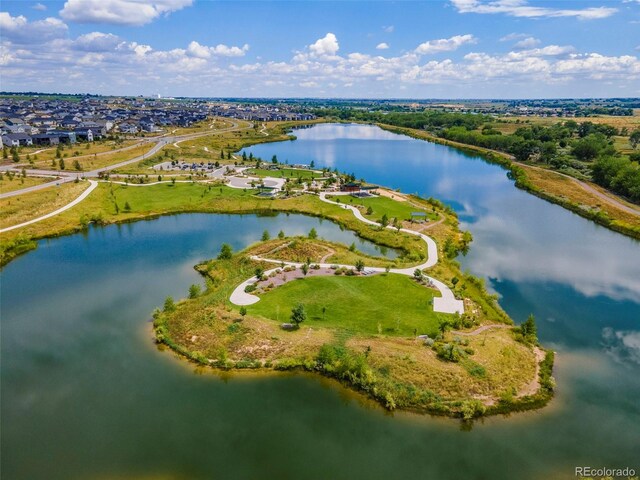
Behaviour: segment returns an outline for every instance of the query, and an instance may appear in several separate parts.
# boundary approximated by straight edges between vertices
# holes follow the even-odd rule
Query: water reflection
[[[246,150],[267,159],[274,153],[295,163],[308,163],[313,159],[318,166],[329,165],[376,183],[387,185],[405,192],[440,198],[452,205],[459,213],[463,228],[473,232],[474,240],[470,254],[462,260],[463,266],[484,277],[519,282],[553,282],[569,286],[588,297],[603,295],[615,299],[640,303],[640,243],[600,227],[565,210],[514,188],[503,169],[486,163],[479,158],[443,146],[397,135],[369,125],[334,125],[330,124],[297,131],[298,141],[254,146]]]

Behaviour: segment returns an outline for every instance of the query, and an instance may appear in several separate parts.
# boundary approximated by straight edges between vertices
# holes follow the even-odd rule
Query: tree
[[[305,276],[308,274],[309,270],[309,265],[306,263],[304,263],[301,268],[302,271]]]
[[[75,160],[74,163],[74,167],[77,171],[81,171],[82,169],[82,167],[79,161],[77,160]]]
[[[635,150],[640,143],[640,129],[637,129],[633,132],[632,132],[629,138],[629,142],[632,148]]]
[[[254,272],[257,280],[261,280],[264,275],[264,269],[261,267],[257,267]]]
[[[189,288],[189,299],[193,299],[199,296],[201,292],[201,288],[200,285],[196,284],[192,284]]]
[[[278,234],[278,238],[281,239],[285,238],[285,234],[283,230],[280,230]]]
[[[363,260],[359,259],[355,262],[355,267],[358,272],[362,272],[364,270],[365,266]]]
[[[224,159],[225,157],[224,152],[221,148],[220,153],[220,159]]]
[[[312,160],[310,163],[310,168],[313,169],[315,168],[315,162]]]
[[[272,164],[276,164],[278,163],[277,156],[275,155],[273,155],[271,160]]]
[[[264,231],[261,238],[262,241],[267,241],[271,238],[269,233],[268,230],[264,230]]]
[[[128,201],[126,201],[124,206],[124,210],[127,212],[131,211],[131,207]]]
[[[60,170],[64,170],[65,168],[65,164],[64,159],[60,158],[59,162],[59,166]]]
[[[419,281],[422,280],[423,274],[421,270],[419,269],[415,269],[414,271],[414,275],[415,279]]]
[[[385,213],[382,217],[380,223],[383,228],[386,228],[389,224],[389,220],[387,214]]]
[[[164,312],[171,312],[175,311],[176,307],[173,299],[171,296],[167,296],[165,300],[163,308]]]
[[[532,341],[537,341],[537,328],[534,316],[530,314],[526,321],[521,325],[521,333],[527,340]]]
[[[242,306],[241,308],[240,306],[239,312],[242,318],[244,318],[247,313],[247,311],[246,307]]]
[[[290,318],[291,322],[297,327],[299,328],[300,323],[305,322],[307,316],[305,310],[304,305],[300,303],[292,309],[292,312]]]
[[[315,228],[312,228],[309,233],[308,235],[309,239],[317,239],[318,234]]]
[[[350,246],[349,249],[349,251],[354,252],[356,251],[356,245],[354,241]]]
[[[16,149],[14,148],[12,152],[12,158],[13,162],[19,162],[20,159],[18,153]]]
[[[373,208],[370,206],[369,205],[366,211],[367,216],[368,215],[372,215],[373,213]]]
[[[220,260],[227,260],[232,258],[232,248],[229,244],[225,243],[221,246],[220,252],[217,258]]]
[[[247,157],[246,152],[243,152],[242,155],[242,160],[244,163],[247,159]]]
[[[8,157],[8,152],[6,147],[5,147],[2,149],[3,153],[3,159],[7,159]]]

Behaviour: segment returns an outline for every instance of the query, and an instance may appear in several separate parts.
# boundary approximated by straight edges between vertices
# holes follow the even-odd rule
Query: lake
[[[168,296],[184,297],[191,283],[202,282],[192,265],[216,255],[222,243],[230,243],[237,250],[258,240],[266,228],[270,233],[305,234],[313,227],[325,238],[358,245],[360,250],[376,254],[375,247],[327,221],[296,215],[270,217],[186,214],[118,226],[92,228],[86,233],[40,242],[38,249],[15,260],[2,270],[1,366],[2,474],[7,479],[144,478],[298,479],[481,478],[504,479],[574,478],[574,466],[640,467],[640,244],[516,189],[501,168],[453,149],[393,134],[372,126],[327,124],[296,131],[297,141],[257,145],[246,150],[268,160],[275,153],[281,161],[329,166],[402,191],[440,198],[457,209],[463,227],[475,236],[468,256],[459,259],[465,268],[486,279],[507,312],[518,322],[535,313],[541,341],[558,352],[556,364],[557,395],[545,410],[485,419],[464,432],[457,420],[388,412],[329,380],[309,375],[222,374],[196,367],[154,347],[149,320],[152,310]]]

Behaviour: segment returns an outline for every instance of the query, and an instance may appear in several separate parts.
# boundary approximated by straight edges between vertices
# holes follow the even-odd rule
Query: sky
[[[640,97],[640,0],[553,0],[332,1],[95,0],[40,1],[3,1],[0,5],[0,90],[123,95],[146,95],[208,97],[434,98],[497,98]]]

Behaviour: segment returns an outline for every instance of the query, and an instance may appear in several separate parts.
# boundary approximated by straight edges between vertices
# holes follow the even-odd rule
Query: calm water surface
[[[2,478],[30,479],[119,478],[258,478],[299,479],[479,478],[506,479],[573,478],[574,466],[640,466],[640,245],[514,188],[502,169],[448,148],[395,135],[370,126],[323,125],[296,132],[298,141],[256,146],[248,150],[259,156],[336,167],[371,181],[445,200],[457,209],[464,227],[474,234],[471,253],[461,260],[465,268],[487,279],[506,310],[519,322],[532,312],[538,319],[541,341],[559,351],[555,375],[559,392],[549,408],[508,418],[490,418],[464,433],[456,421],[403,414],[390,415],[327,380],[300,375],[253,377],[201,372],[152,346],[148,317],[167,295],[184,296],[189,284],[200,281],[192,265],[214,255],[225,241],[238,249],[257,240],[264,229],[302,235],[314,227],[326,238],[351,243],[355,238],[329,222],[294,215],[273,217],[206,215],[171,216],[152,221],[92,230],[88,233],[42,242],[38,250],[13,261],[1,273],[1,432]],[[364,241],[357,248],[374,254],[375,248]]]

